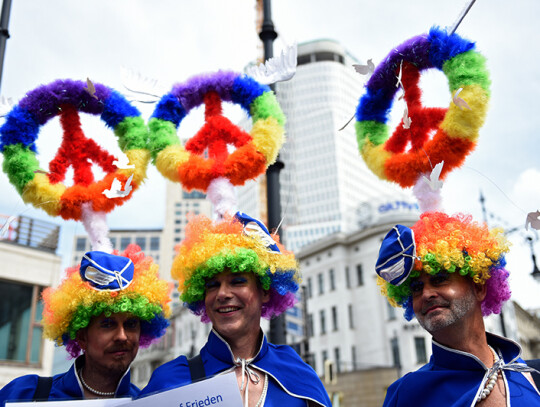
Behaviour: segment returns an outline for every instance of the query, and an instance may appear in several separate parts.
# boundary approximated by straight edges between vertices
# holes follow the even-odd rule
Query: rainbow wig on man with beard
[[[240,212],[234,216],[226,215],[223,220],[214,222],[202,214],[190,219],[186,228],[186,237],[177,248],[178,253],[174,260],[171,272],[172,277],[178,280],[181,301],[195,314],[201,316],[201,322],[210,323],[204,304],[206,281],[221,272],[255,273],[262,288],[270,293],[270,300],[262,305],[262,316],[268,319],[283,312],[296,302],[295,294],[301,279],[298,265],[293,253],[288,251],[280,244],[277,236],[269,234],[266,228],[262,223]]]
[[[390,304],[395,307],[401,306],[405,309],[404,317],[410,321],[414,315],[412,306],[411,281],[423,272],[433,275],[443,272],[452,273],[456,272],[469,277],[477,284],[487,284],[487,294],[481,305],[483,316],[500,313],[502,306],[511,297],[508,282],[509,273],[505,268],[505,254],[509,249],[509,244],[503,234],[502,228],[489,230],[486,224],[473,221],[471,215],[459,214],[452,216],[438,212],[426,212],[421,215],[419,221],[411,228],[416,254],[404,254],[412,259],[410,275],[404,275],[400,282],[393,284],[380,277],[385,274],[378,271],[378,281],[382,294],[386,296]],[[378,264],[382,264],[381,260],[384,256],[386,265],[390,260],[396,264],[397,255],[383,254],[384,241],[380,251]],[[409,228],[399,225],[403,229],[402,234]]]
[[[87,327],[92,318],[102,315],[109,316],[116,313],[129,313],[140,320],[141,331],[139,346],[146,347],[164,335],[171,312],[169,305],[172,285],[159,277],[158,267],[151,258],[144,255],[139,246],[132,244],[120,255],[96,251],[89,252],[84,255],[80,266],[67,268],[66,276],[57,288],[47,288],[42,295],[44,303],[43,319],[44,337],[51,339],[59,346],[64,345],[71,356],[76,357],[82,352],[77,340],[77,332]]]

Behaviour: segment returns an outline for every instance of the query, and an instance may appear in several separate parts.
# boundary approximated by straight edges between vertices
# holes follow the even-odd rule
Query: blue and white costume
[[[75,369],[80,370],[84,363],[84,355],[80,355],[75,361],[68,371],[54,376],[51,389],[49,395],[49,400],[72,400],[83,399],[83,388],[77,375]],[[3,407],[7,401],[32,401],[38,382],[38,375],[25,375],[13,380],[0,390],[0,406]],[[130,382],[130,370],[128,369],[121,379],[116,389],[115,394],[115,398],[126,397],[134,398],[139,395],[140,390]]]
[[[477,357],[469,353],[449,348],[433,341],[432,347],[433,353],[428,364],[416,371],[406,375],[392,384],[388,389],[384,406],[473,406],[478,396],[483,389],[489,370]],[[504,379],[507,391],[507,405],[517,406],[540,407],[540,394],[533,386],[520,370],[524,366],[524,361],[520,358],[521,352],[520,345],[510,340],[486,332],[488,344],[502,355],[502,375]]]
[[[332,406],[325,389],[315,371],[301,359],[291,347],[268,343],[264,334],[261,346],[255,358],[246,364],[246,370],[268,374],[268,388],[264,406],[294,407],[307,406],[310,401],[313,405]],[[161,391],[183,386],[191,383],[191,377],[186,356],[181,356],[156,369],[153,374],[148,384],[141,392],[141,397]],[[207,378],[208,377],[234,370],[236,366],[232,352],[228,344],[216,331],[212,330],[209,335],[208,340],[200,352]]]

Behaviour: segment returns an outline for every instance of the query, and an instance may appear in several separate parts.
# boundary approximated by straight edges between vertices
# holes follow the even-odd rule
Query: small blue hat
[[[134,267],[133,262],[129,258],[106,253],[99,251],[90,251],[85,254],[82,259],[80,269],[80,274],[83,281],[88,281],[92,287],[97,290],[101,290],[118,291],[126,288],[132,283],[134,272]]]
[[[260,221],[242,212],[237,212],[234,217],[243,224],[244,228],[244,233],[249,236],[253,236],[257,237],[263,241],[266,246],[269,250],[274,252],[281,253],[276,243],[272,238],[268,230],[264,224]]]
[[[376,271],[379,276],[391,284],[398,286],[404,282],[410,274],[414,266],[414,261],[416,257],[416,250],[413,230],[403,225],[396,225],[384,238],[379,251],[379,256],[376,265]]]

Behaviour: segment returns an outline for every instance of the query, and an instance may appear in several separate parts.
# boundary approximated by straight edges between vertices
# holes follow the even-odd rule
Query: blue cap
[[[376,271],[378,275],[390,284],[398,286],[404,282],[410,274],[414,266],[414,261],[416,257],[416,250],[413,231],[408,227],[401,225],[396,225],[384,238],[379,251],[379,256],[376,265]]]
[[[244,233],[249,236],[253,236],[258,238],[263,241],[263,242],[269,250],[274,252],[281,253],[276,243],[272,237],[271,237],[269,232],[265,225],[260,221],[242,212],[237,212],[234,217],[243,224],[244,228]]]
[[[92,287],[97,290],[101,290],[118,291],[126,288],[132,283],[134,272],[134,267],[133,262],[129,258],[106,253],[99,251],[90,251],[85,254],[82,259],[80,269],[80,274],[83,281],[88,281]]]

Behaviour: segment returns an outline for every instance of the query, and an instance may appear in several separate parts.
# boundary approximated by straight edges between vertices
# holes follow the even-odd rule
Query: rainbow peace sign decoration
[[[0,131],[0,149],[4,156],[3,169],[25,202],[43,209],[51,216],[60,216],[65,219],[81,220],[82,208],[85,204],[94,212],[108,212],[131,197],[132,190],[136,189],[145,177],[150,154],[146,147],[148,133],[147,128],[138,110],[134,107],[119,93],[101,84],[95,84],[92,89],[88,89],[89,82],[66,80],[58,80],[50,84],[39,87],[28,93],[8,115]],[[113,129],[121,149],[126,155],[133,169],[116,168],[115,158],[90,138],[86,137],[82,131],[79,112],[100,116],[107,126]],[[49,172],[40,169],[37,157],[36,142],[41,126],[58,115],[63,131],[63,139],[54,159],[49,164]],[[100,166],[106,174],[101,180],[95,180],[91,168],[91,161]],[[125,194],[107,197],[105,193],[119,183],[126,188]],[[71,166],[74,172],[74,185],[68,187],[63,184],[67,169]]]
[[[480,128],[485,120],[489,98],[489,75],[485,65],[485,58],[474,49],[474,43],[438,28],[432,28],[429,33],[412,38],[395,48],[375,70],[366,86],[366,93],[361,97],[356,114],[356,132],[360,152],[369,168],[382,179],[396,182],[403,187],[413,186],[421,175],[430,173],[434,166],[444,160],[441,177],[462,163],[475,146]],[[422,106],[419,84],[420,71],[431,68],[439,69],[446,75],[453,100],[447,109]],[[390,137],[388,121],[394,98],[399,89],[401,84],[409,111]]]
[[[157,168],[167,178],[182,185],[187,190],[197,189],[206,192],[213,180],[225,178],[233,185],[243,185],[246,180],[253,179],[264,172],[269,165],[275,162],[278,152],[284,141],[284,129],[285,117],[271,89],[248,76],[226,71],[220,71],[216,73],[196,76],[182,84],[175,85],[172,90],[160,100],[148,124],[150,131],[150,149]],[[177,129],[184,118],[192,109],[203,104],[205,105],[205,124],[183,147],[177,135]],[[249,133],[237,127],[222,114],[222,101],[238,104],[252,117],[253,125]],[[234,152],[229,152],[229,146],[235,146]]]

